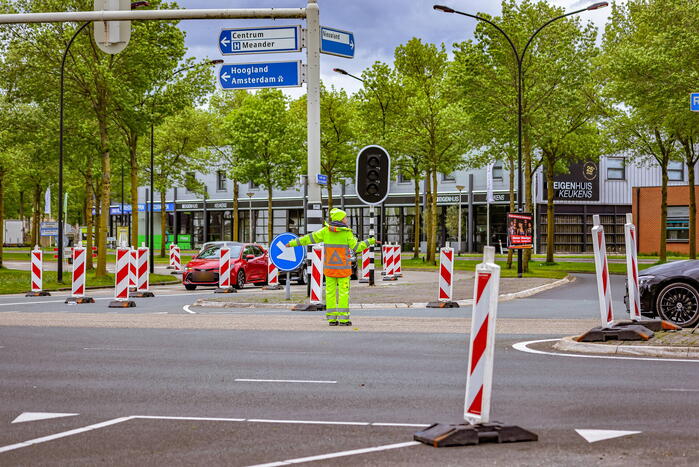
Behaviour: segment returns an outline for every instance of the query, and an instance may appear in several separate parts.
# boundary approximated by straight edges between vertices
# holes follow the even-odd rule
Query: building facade
[[[570,165],[570,174],[555,175],[554,179],[556,232],[554,240],[556,252],[575,253],[592,251],[590,232],[593,214],[599,214],[608,234],[607,243],[611,251],[624,251],[623,226],[626,214],[632,210],[633,188],[659,185],[661,173],[659,167],[638,165],[624,157],[603,157],[599,160]],[[448,227],[447,215],[448,207],[461,205],[462,251],[479,252],[488,243],[497,247],[506,244],[506,214],[509,210],[509,175],[502,163],[495,162],[490,170],[484,168],[458,171],[452,174],[440,174],[438,184],[438,215],[437,244],[457,243],[457,233]],[[233,238],[233,182],[220,170],[214,168],[209,174],[193,174],[206,188],[207,196],[196,195],[181,187],[168,190],[165,205],[167,242],[175,241],[183,248],[198,248],[206,241],[229,240]],[[414,233],[415,203],[414,182],[399,177],[392,182],[389,196],[381,207],[377,207],[377,236],[381,241],[401,243],[404,251],[412,251],[415,243]],[[265,189],[246,183],[239,185],[238,216],[238,240],[267,243],[267,194]],[[304,186],[300,179],[298,185],[287,190],[273,190],[273,235],[289,231],[299,234],[305,233],[304,216]],[[353,182],[333,186],[333,205],[347,210],[351,226],[359,236],[366,237],[369,231],[369,210],[355,195]],[[534,193],[536,250],[545,249],[547,241],[546,186],[544,173],[540,170],[535,173]],[[130,228],[130,206],[113,203],[110,214],[110,236],[116,237]],[[146,186],[139,189],[139,242],[144,241],[147,221]],[[687,185],[686,168],[678,162],[670,170],[671,185]],[[154,202],[154,245],[160,246],[160,202]],[[492,202],[487,202],[488,172],[492,173]],[[420,209],[424,210],[425,197],[423,181],[419,184]],[[422,228],[420,246],[425,249],[425,234]],[[327,208],[326,190],[322,190]]]

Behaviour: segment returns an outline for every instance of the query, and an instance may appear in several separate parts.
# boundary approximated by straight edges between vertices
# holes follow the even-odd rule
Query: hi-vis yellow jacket
[[[339,222],[333,222],[330,224],[326,224],[322,229],[304,236],[296,240],[289,242],[290,246],[306,245],[318,243],[323,243],[324,247],[324,275],[328,277],[333,277],[337,278],[348,277],[351,275],[351,260],[349,250],[352,249],[356,253],[360,253],[371,245],[375,244],[374,238],[359,242],[350,228]]]

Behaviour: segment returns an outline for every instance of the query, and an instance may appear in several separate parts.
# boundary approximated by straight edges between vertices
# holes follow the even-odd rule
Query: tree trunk
[[[5,173],[3,170],[0,174],[0,269],[3,268],[3,256],[4,234],[5,231],[4,226],[4,183]]]
[[[437,171],[436,169],[432,171],[432,197],[431,201],[432,205],[431,213],[431,227],[432,235],[431,233],[432,243],[431,250],[433,255],[432,262],[433,266],[437,264],[436,254],[437,246],[437,192],[438,188],[437,179]]]
[[[689,206],[689,255],[690,259],[696,259],[696,204],[695,181],[695,161],[693,149],[693,143],[692,139],[682,141],[685,151],[685,161],[687,166],[688,174]]]
[[[136,135],[131,142],[129,150],[130,152],[130,159],[129,163],[130,167],[130,187],[131,213],[131,236],[130,241],[132,246],[138,247],[138,234],[139,230],[138,221],[138,190],[139,182],[138,178],[139,172],[137,153],[138,136]]]
[[[662,179],[661,196],[660,237],[660,241],[659,262],[667,262],[667,203],[668,181],[668,173],[667,168],[669,160],[669,157],[663,155],[663,164],[661,164]]]
[[[86,169],[85,180],[85,215],[87,230],[86,251],[90,253],[86,255],[86,269],[90,270],[94,269],[94,263],[92,255],[93,239],[93,218],[92,211],[94,206],[93,202],[92,177],[93,179],[92,167],[92,163],[90,160]]]
[[[40,213],[41,191],[41,186],[35,184],[34,188],[32,208],[32,214],[31,237],[32,239],[31,246],[38,245],[40,244],[40,234],[39,230],[40,224]]]
[[[419,250],[421,229],[420,228],[421,219],[420,210],[420,187],[419,172],[414,173],[414,206],[415,212],[413,229],[414,239],[414,248],[413,259],[419,259]]]
[[[22,223],[22,241],[23,245],[27,241],[26,234],[26,222],[24,208],[24,191],[20,187],[19,196],[19,216]],[[35,245],[31,245],[32,248]]]
[[[431,180],[429,171],[425,171],[425,194],[426,198],[424,218],[424,227],[426,238],[426,262],[434,262],[434,252],[429,249],[432,244],[432,231],[431,226],[432,218],[431,214],[432,206],[432,201]]]
[[[166,190],[160,190],[161,216],[161,238],[160,257],[165,259],[166,255],[166,249],[167,237],[166,233],[167,221],[167,213],[165,208],[166,198]]]
[[[271,248],[271,243],[273,236],[273,232],[274,222],[272,204],[272,189],[270,185],[267,189],[268,201],[267,210],[267,215],[268,219],[267,226],[267,231],[268,237],[267,242]]]
[[[533,178],[532,167],[533,163],[532,158],[532,152],[531,141],[527,132],[525,132],[524,143],[524,185],[523,187],[526,193],[524,199],[525,212],[532,213],[533,215],[533,195],[532,184]],[[528,264],[531,257],[531,249],[527,249],[523,251],[522,269],[523,273],[528,272]],[[533,221],[537,221],[534,218]]]
[[[328,175],[327,192],[328,208],[328,212],[333,209],[333,196],[332,179],[330,175]]]
[[[515,212],[515,167],[514,160],[508,160],[509,182],[509,212]],[[507,268],[512,270],[513,256],[513,250],[510,248],[508,248],[507,261]]]
[[[546,261],[548,263],[554,263],[555,224],[554,219],[555,215],[554,206],[554,192],[553,188],[554,176],[554,159],[552,155],[545,155],[546,165],[545,169],[546,174],[547,190],[547,238]]]
[[[106,108],[98,120],[100,136],[101,168],[102,173],[101,175],[99,233],[97,240],[98,249],[97,264],[95,277],[107,277],[106,261],[107,237],[111,192],[111,166],[109,142]]]
[[[237,180],[233,179],[232,181],[233,185],[233,208],[232,231],[232,241],[236,242],[239,241],[239,188]]]
[[[101,227],[100,223],[101,215],[100,208],[101,210],[100,198],[101,200],[101,195],[98,191],[94,193],[95,202],[94,204],[96,213],[94,217],[93,223],[94,229],[93,243],[96,243],[96,240],[100,238]],[[99,178],[96,178],[94,182],[95,186]]]

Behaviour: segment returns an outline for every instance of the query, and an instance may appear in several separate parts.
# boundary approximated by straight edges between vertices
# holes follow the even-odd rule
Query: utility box
[[[24,233],[23,222],[20,220],[4,220],[4,240],[3,244],[6,246],[19,246],[24,244]]]

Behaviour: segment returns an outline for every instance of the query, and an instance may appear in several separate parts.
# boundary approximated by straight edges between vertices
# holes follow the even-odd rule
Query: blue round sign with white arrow
[[[298,240],[298,236],[292,233],[287,232],[276,236],[272,241],[269,248],[269,257],[272,263],[281,271],[292,271],[298,268],[303,262],[305,258],[305,249],[303,246],[289,247],[284,246],[293,240]]]

